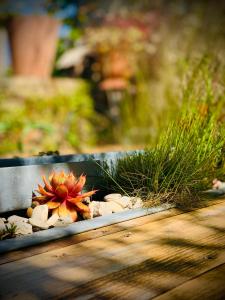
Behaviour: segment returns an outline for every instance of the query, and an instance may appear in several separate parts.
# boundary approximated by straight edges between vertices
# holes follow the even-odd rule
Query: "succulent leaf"
[[[86,177],[85,175],[81,175],[78,180],[76,184],[75,185],[74,189],[72,190],[72,194],[75,195],[80,192],[81,192],[81,191],[83,188],[86,182]]]
[[[54,197],[54,194],[46,191],[42,186],[38,184],[38,190],[36,191],[40,192],[38,193],[44,196]]]
[[[48,197],[44,196],[34,196],[33,198],[32,196],[32,201],[34,201],[43,202],[48,200]]]
[[[71,217],[74,222],[77,220],[78,216],[76,209],[72,207],[67,207],[67,208],[69,212],[70,217]]]
[[[96,193],[98,190],[95,190],[81,194],[82,198],[89,197]]]
[[[50,201],[48,202],[47,203],[49,209],[54,209],[59,207],[60,206],[60,202]]]
[[[53,188],[52,187],[47,181],[45,176],[43,174],[42,178],[45,185],[45,189],[49,192],[53,192]]]
[[[65,217],[70,214],[69,213],[69,212],[66,205],[66,202],[65,201],[59,206],[58,211],[60,217]]]
[[[53,174],[51,178],[50,182],[54,190],[55,189],[56,189],[59,184],[60,184],[59,181],[59,175],[54,173]]]
[[[70,173],[64,182],[64,183],[70,193],[74,188],[76,183],[76,179],[74,175],[71,173]]]
[[[68,190],[66,186],[64,184],[60,184],[55,190],[55,193],[59,198],[63,199],[67,198],[68,194]]]
[[[78,196],[74,198],[70,198],[66,199],[69,200],[67,201],[73,204],[77,204],[75,203],[82,201],[83,197],[82,196]]]
[[[88,206],[81,202],[78,202],[74,205],[76,205],[77,211],[84,213],[85,212],[89,212],[90,210]]]

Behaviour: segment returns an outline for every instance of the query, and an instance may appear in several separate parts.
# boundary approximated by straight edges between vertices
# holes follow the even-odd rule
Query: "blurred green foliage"
[[[174,120],[181,109],[184,101],[189,97],[194,101],[200,101],[205,94],[209,93],[207,97],[213,93],[213,100],[209,105],[212,111],[217,107],[219,116],[218,122],[225,124],[225,62],[214,55],[204,55],[201,59],[193,58],[185,62],[181,67],[179,62],[172,68],[177,68],[177,73],[170,76],[171,72],[169,67],[164,69],[165,73],[161,79],[157,81],[148,78],[140,72],[136,77],[136,91],[134,96],[129,91],[125,93],[121,106],[121,122],[118,129],[122,134],[117,136],[121,143],[141,145],[150,145],[154,146],[158,141],[163,130],[167,128],[169,123]],[[182,90],[185,85],[185,91]]]
[[[17,153],[36,154],[40,151],[59,150],[68,149],[81,151],[84,146],[89,146],[95,144],[96,138],[94,127],[96,116],[93,109],[92,100],[89,94],[89,87],[85,82],[80,82],[73,94],[69,95],[58,95],[53,97],[43,98],[39,98],[34,96],[23,99],[16,99],[9,101],[6,95],[1,95],[0,100],[0,136],[1,140],[0,151],[0,155]]]
[[[219,107],[220,116],[218,118],[221,124],[225,119],[225,102],[224,98],[225,76],[225,30],[224,7],[223,1],[213,1],[173,0],[168,2],[164,0],[154,1],[123,1],[114,7],[114,0],[102,6],[102,1],[84,1],[60,1],[46,1],[47,7],[52,13],[76,2],[77,6],[77,18],[72,17],[72,21],[65,20],[65,24],[70,25],[71,29],[67,37],[59,40],[56,60],[68,49],[74,46],[74,42],[81,40],[91,46],[98,44],[103,52],[112,48],[123,50],[124,56],[131,63],[133,75],[127,80],[129,84],[123,94],[120,106],[120,122],[116,125],[104,116],[100,116],[94,111],[89,87],[85,84],[71,96],[62,96],[43,98],[32,97],[12,102],[7,95],[1,95],[0,104],[0,154],[37,153],[41,151],[68,149],[81,151],[87,145],[114,143],[142,147],[146,145],[156,145],[163,131],[177,115],[185,98],[190,97],[196,100],[202,97],[202,91],[213,90],[213,100],[210,105],[210,110]],[[119,22],[120,18],[140,20],[157,11],[157,24],[146,39],[142,40],[134,25],[124,35],[124,30],[104,25],[102,22],[97,22],[97,26],[91,26],[99,20],[99,15],[103,15],[103,19],[114,15]],[[186,97],[184,97],[181,86],[186,86],[187,81],[189,86],[185,88]],[[198,70],[200,60],[200,73],[193,74],[192,69]],[[93,75],[90,79],[91,84],[99,84],[94,82]],[[53,75],[61,75],[59,71],[55,70]],[[208,82],[207,78],[213,81]]]
[[[183,99],[182,94],[182,87],[189,80],[189,88],[186,89],[186,93],[191,93],[193,97],[197,99],[201,95],[198,91],[207,89],[208,87],[204,81],[196,80],[192,73],[203,57],[205,62],[204,67],[201,64],[201,74],[202,78],[209,76],[209,71],[212,79],[212,88],[214,91],[215,101],[220,103],[221,120],[225,121],[225,100],[223,96],[225,87],[225,21],[224,17],[225,7],[222,2],[216,3],[212,1],[172,1],[164,5],[159,1],[159,9],[162,13],[161,25],[152,35],[149,44],[145,46],[145,50],[137,54],[136,61],[135,84],[131,84],[124,95],[121,105],[121,124],[120,129],[122,133],[116,137],[123,143],[144,145],[150,143],[153,145],[157,143],[163,129],[167,127],[169,122],[174,119],[181,108]],[[197,91],[194,94],[192,87]]]

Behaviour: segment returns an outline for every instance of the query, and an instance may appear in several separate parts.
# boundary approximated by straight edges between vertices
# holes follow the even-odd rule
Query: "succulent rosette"
[[[63,171],[58,173],[54,172],[49,176],[49,181],[47,181],[46,177],[42,176],[44,186],[38,185],[38,189],[37,191],[41,196],[33,196],[32,200],[37,201],[41,204],[47,204],[49,209],[52,211],[52,214],[57,213],[61,217],[71,216],[72,220],[76,221],[78,217],[78,212],[82,213],[89,212],[89,207],[82,202],[85,198],[94,195],[97,190],[93,190],[85,193],[81,193],[86,181],[86,176],[82,175],[77,179],[72,172],[66,175]]]

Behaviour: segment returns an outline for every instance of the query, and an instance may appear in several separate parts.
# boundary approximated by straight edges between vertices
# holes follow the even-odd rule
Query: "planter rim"
[[[49,155],[29,157],[4,158],[0,158],[0,168],[7,167],[25,166],[30,165],[39,165],[48,164],[61,163],[78,162],[90,160],[104,160],[110,158],[110,156],[119,155],[117,156],[128,154],[128,155],[143,151],[144,150],[132,150],[130,151],[114,151],[108,152],[80,154],[57,155]]]
[[[109,215],[98,217],[88,220],[81,221],[73,223],[65,227],[57,227],[41,231],[28,235],[10,239],[6,240],[0,241],[0,254],[2,254],[14,250],[18,250],[26,247],[33,246],[47,242],[74,235],[99,228],[115,224],[133,219],[144,216],[153,214],[170,209],[176,207],[171,204],[163,204],[163,205],[150,208],[144,208],[132,209],[118,213],[116,213]]]

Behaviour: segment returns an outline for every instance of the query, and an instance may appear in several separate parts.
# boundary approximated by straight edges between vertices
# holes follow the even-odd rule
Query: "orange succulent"
[[[52,214],[57,213],[60,217],[64,217],[70,215],[74,222],[76,221],[78,216],[78,212],[82,213],[89,212],[89,207],[82,202],[85,198],[91,196],[97,191],[95,190],[81,194],[81,192],[85,184],[86,180],[86,175],[81,175],[77,180],[71,171],[68,175],[63,172],[57,173],[53,172],[49,177],[49,182],[47,181],[45,176],[41,176],[45,185],[44,186],[38,185],[38,189],[37,192],[42,196],[35,196],[31,199],[34,201],[38,201],[40,204],[47,204],[49,209],[52,210]]]

